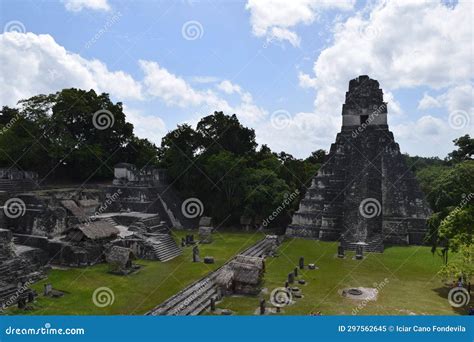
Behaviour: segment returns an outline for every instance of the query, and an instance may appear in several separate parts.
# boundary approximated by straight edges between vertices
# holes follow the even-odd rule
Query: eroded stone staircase
[[[223,266],[212,272],[205,277],[193,283],[165,301],[147,313],[146,315],[177,315],[182,316],[191,315],[198,315],[210,306],[211,298],[219,299],[221,295],[216,280]],[[272,253],[278,244],[278,240],[276,236],[266,236],[266,237],[239,254],[248,256],[263,257]]]
[[[149,237],[145,240],[150,244],[158,260],[164,262],[168,261],[182,254],[181,250],[172,236],[168,234],[163,234],[157,233],[159,234],[148,234]]]

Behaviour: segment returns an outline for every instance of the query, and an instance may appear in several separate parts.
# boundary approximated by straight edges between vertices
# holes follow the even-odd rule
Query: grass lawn
[[[199,279],[223,264],[234,255],[263,238],[263,234],[230,233],[218,233],[213,234],[214,243],[206,245],[199,245],[201,258],[208,255],[215,257],[216,263],[212,265],[207,265],[203,263],[192,263],[192,247],[186,247],[181,256],[167,262],[139,260],[135,262],[143,267],[137,273],[126,276],[119,276],[108,273],[108,265],[101,264],[90,267],[61,270],[56,269],[49,272],[49,278],[33,285],[39,295],[34,305],[34,310],[28,311],[20,311],[14,308],[7,310],[7,314],[60,315],[137,315],[145,313],[194,281]],[[112,290],[115,298],[112,305],[101,308],[95,306],[92,300],[93,291],[100,287],[107,287]],[[43,297],[43,285],[47,282],[51,283],[55,289],[67,292],[67,294],[60,298]],[[177,241],[191,232],[176,231],[174,234]],[[195,236],[197,239],[197,232],[192,232]]]
[[[303,299],[294,299],[295,303],[284,308],[282,314],[293,315],[306,315],[320,310],[323,315],[407,315],[411,314],[424,315],[441,315],[466,314],[464,310],[455,310],[449,304],[447,298],[448,290],[436,275],[441,265],[441,257],[431,255],[430,247],[388,247],[383,254],[370,254],[362,261],[352,259],[354,253],[348,252],[345,259],[336,258],[337,243],[298,239],[288,239],[280,246],[278,258],[267,258],[264,286],[269,292],[262,296],[268,301],[271,292],[274,288],[284,286],[288,274],[298,265],[299,256],[305,256],[305,263],[315,263],[320,270],[299,270],[299,278],[308,282],[304,285],[294,284],[302,289]],[[228,297],[218,304],[218,308],[228,308],[241,315],[253,315],[259,304],[259,297]],[[349,287],[375,287],[383,281],[386,285],[379,285],[378,300],[367,302],[359,308],[361,302],[345,298],[340,295],[341,289]]]

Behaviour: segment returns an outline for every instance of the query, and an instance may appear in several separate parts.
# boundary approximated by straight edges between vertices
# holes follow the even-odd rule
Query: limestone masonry
[[[383,100],[383,94],[378,82],[364,75],[350,81],[345,103],[342,109],[342,128],[331,147],[323,165],[315,176],[290,224],[286,232],[286,236],[314,238],[324,240],[340,240],[344,248],[353,249],[358,245],[363,245],[366,251],[383,251],[384,244],[422,244],[427,231],[426,221],[431,211],[412,172],[407,166],[393,135],[387,124],[387,105]]]

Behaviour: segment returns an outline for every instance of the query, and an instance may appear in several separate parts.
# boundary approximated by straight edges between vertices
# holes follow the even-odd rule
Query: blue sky
[[[1,105],[14,105],[18,99],[38,94],[54,92],[65,87],[93,88],[110,94],[114,100],[124,102],[126,112],[139,135],[158,143],[167,131],[184,122],[195,124],[202,116],[218,110],[237,114],[243,123],[256,130],[258,142],[267,144],[276,151],[284,150],[298,157],[305,157],[318,148],[328,149],[340,127],[341,108],[348,81],[362,73],[379,80],[389,103],[389,123],[404,153],[444,157],[453,147],[450,140],[473,131],[473,5],[469,2],[371,2],[344,0],[335,2],[304,0],[202,1],[198,0],[164,1],[67,0],[63,1],[2,1],[1,5],[1,24],[0,57]]]

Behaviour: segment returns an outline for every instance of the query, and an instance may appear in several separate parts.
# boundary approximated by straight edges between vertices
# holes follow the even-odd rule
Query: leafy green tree
[[[474,277],[474,244],[460,244],[458,252],[451,260],[444,265],[439,272],[439,274],[444,280],[451,279],[456,279],[460,278],[468,282]]]
[[[176,186],[182,193],[186,197],[197,195],[198,170],[195,164],[196,154],[198,147],[198,141],[197,134],[191,126],[185,124],[179,126],[174,130],[166,134],[162,140],[161,147],[159,152],[160,156],[160,164],[168,170],[168,174]]]
[[[240,216],[242,212],[242,207],[246,195],[245,190],[245,184],[248,174],[245,157],[241,156],[237,156],[228,151],[221,151],[205,158],[202,164],[205,174],[201,183],[207,184],[199,193],[205,196],[214,216],[219,223],[228,222],[238,222]]]
[[[143,165],[157,162],[157,150],[154,145],[143,139],[136,138],[133,133],[133,124],[127,123],[121,102],[113,103],[107,94],[97,94],[92,90],[88,91],[72,88],[62,90],[54,94],[36,96],[20,101],[18,109],[3,107],[0,117],[0,125],[3,133],[0,137],[0,162],[2,166],[15,165],[25,169],[38,171],[42,176],[52,179],[62,178],[68,180],[86,181],[90,179],[110,178],[113,174],[113,167],[117,162],[126,161]]]
[[[197,125],[196,130],[201,148],[206,153],[212,154],[216,151],[223,149],[240,156],[255,153],[257,145],[255,138],[255,134],[254,130],[245,127],[241,125],[235,114],[228,116],[221,112],[215,112],[214,114],[202,118]]]
[[[465,160],[472,160],[474,153],[474,139],[470,137],[471,136],[467,134],[457,139],[453,140],[454,144],[459,148],[448,154],[447,160],[453,163],[457,163],[461,162]]]
[[[244,210],[245,216],[253,217],[259,220],[264,220],[272,215],[273,211],[277,210],[279,206],[283,207],[284,198],[290,194],[290,187],[286,184],[284,180],[280,178],[276,172],[272,170],[263,168],[261,169],[251,169],[250,168],[246,186],[245,209]],[[289,207],[285,207],[282,212],[270,220],[270,225],[275,226],[283,222],[288,223],[288,211]]]
[[[26,117],[17,109],[7,107],[3,107],[0,113],[0,166],[5,167],[15,166],[25,170],[35,170],[44,174],[50,170],[51,163],[42,129],[32,120]]]
[[[472,199],[474,199],[474,192],[464,197],[463,201],[442,220],[439,226],[439,237],[448,241],[450,250],[457,253],[462,245],[473,245],[474,241],[473,234],[474,224],[474,203],[472,203]]]
[[[460,243],[472,244],[472,229],[474,221],[472,209],[472,198],[474,195],[474,161],[464,161],[440,173],[439,177],[435,178],[432,182],[431,190],[427,197],[434,211],[428,222],[430,230],[429,238],[435,253],[440,246],[441,248],[441,254],[445,262],[448,263],[448,252],[458,252]]]

